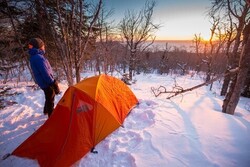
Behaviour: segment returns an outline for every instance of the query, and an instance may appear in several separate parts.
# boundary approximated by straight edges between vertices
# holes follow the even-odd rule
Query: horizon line
[[[188,41],[194,41],[191,39],[157,39],[153,41],[157,41],[160,42],[171,41],[183,41],[181,42]],[[153,40],[149,40],[147,41],[151,41]]]

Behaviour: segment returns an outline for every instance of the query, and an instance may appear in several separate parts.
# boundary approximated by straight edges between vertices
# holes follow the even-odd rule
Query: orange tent
[[[139,102],[131,90],[120,80],[110,76],[105,75],[101,75],[86,79],[73,86],[69,87],[55,108],[53,113],[49,119],[33,134],[11,153],[13,155],[35,159],[37,159],[40,166],[49,167],[57,167],[70,166],[80,159],[99,143],[102,140],[120,126],[122,125],[125,118],[130,111],[130,109]]]

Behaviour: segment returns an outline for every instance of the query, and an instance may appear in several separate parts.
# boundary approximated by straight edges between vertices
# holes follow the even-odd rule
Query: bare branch
[[[229,75],[236,73],[239,71],[239,68],[236,68],[229,71],[229,72],[223,75],[222,73],[222,75],[218,75],[218,76],[208,81],[203,83],[187,89],[183,89],[182,87],[178,86],[177,87],[175,83],[175,86],[174,86],[172,91],[167,91],[166,87],[162,86],[159,86],[157,89],[152,87],[151,90],[155,96],[156,97],[157,97],[162,94],[165,93],[173,93],[173,95],[168,96],[167,99],[169,99],[180,94],[182,94],[186,92],[191,91],[195,89],[199,88],[203,86],[208,85],[216,81],[221,78],[226,76]]]
[[[156,97],[157,97],[162,94],[165,93],[173,93],[173,91],[168,91],[167,92],[166,87],[162,86],[160,86],[156,89],[153,87],[151,87],[151,90],[155,96]]]

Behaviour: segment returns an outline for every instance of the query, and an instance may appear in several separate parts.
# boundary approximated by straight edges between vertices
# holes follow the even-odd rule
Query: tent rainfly
[[[37,160],[40,166],[45,167],[66,167],[70,166],[80,159],[98,144],[102,140],[116,129],[123,124],[124,120],[130,111],[138,102],[138,100],[128,86],[118,79],[107,75],[102,74],[102,75],[91,77],[81,81],[75,85],[69,87],[58,103],[51,116],[41,127],[20,145],[10,154],[13,155]]]

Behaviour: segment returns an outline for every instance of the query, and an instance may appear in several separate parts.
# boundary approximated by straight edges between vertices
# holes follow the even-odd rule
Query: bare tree
[[[136,56],[139,49],[142,51],[144,50],[150,45],[154,42],[155,37],[152,33],[159,28],[159,25],[153,23],[152,17],[153,15],[153,11],[156,4],[155,1],[150,1],[152,2],[147,1],[144,8],[138,13],[137,13],[130,11],[127,12],[121,22],[119,26],[122,36],[125,40],[127,45],[130,52],[129,61],[129,76],[132,80],[132,76],[136,66],[137,56]],[[152,40],[152,42],[148,44],[146,44],[147,39],[148,40]]]
[[[247,76],[250,63],[250,20],[249,20],[248,24],[245,26],[243,36],[243,46],[240,57],[239,67],[239,71],[237,75],[236,76],[236,81],[231,84],[229,92],[227,94],[225,99],[223,103],[223,108],[222,112],[230,114],[234,114],[236,106],[237,106],[240,96],[243,90],[246,79],[246,75]]]
[[[249,4],[248,0],[233,0],[235,1],[227,0],[213,0],[213,6],[211,12],[216,13],[216,12],[220,13],[221,11],[225,11],[225,15],[230,18],[228,20],[233,22],[233,23],[236,27],[236,33],[233,43],[234,41],[232,52],[229,56],[229,61],[228,70],[232,69],[237,67],[239,63],[239,56],[238,51],[241,43],[242,33],[247,20],[249,20]],[[225,78],[224,80],[223,89],[222,87],[223,92],[221,92],[222,96],[226,91],[230,81],[235,81],[236,75],[232,75]],[[230,17],[232,16],[233,18]]]
[[[95,30],[95,26],[97,19],[99,16],[102,5],[102,0],[99,0],[98,4],[94,7],[91,13],[91,4],[88,4],[85,0],[67,1],[63,1],[57,0],[55,1],[44,1],[43,5],[45,14],[50,21],[50,24],[52,28],[52,34],[62,62],[64,72],[66,76],[69,85],[74,84],[74,75],[76,78],[76,82],[80,82],[81,78],[80,74],[84,64],[84,62],[88,57],[89,53],[87,52],[95,49],[93,44],[96,38]]]
[[[105,9],[102,9],[100,13],[100,17],[98,18],[97,23],[99,29],[98,34],[98,44],[96,49],[95,56],[96,68],[100,75],[102,71],[106,74],[110,72],[111,73],[114,71],[115,67],[115,62],[116,57],[114,52],[113,51],[116,46],[117,48],[116,42],[114,42],[114,36],[115,36],[113,31],[114,29],[114,25],[113,27],[112,22],[106,22],[109,17],[113,14],[113,10],[106,11]]]
[[[236,32],[232,53],[229,57],[229,63],[228,67],[233,68],[239,68],[239,72],[231,75],[231,80],[230,88],[226,95],[222,108],[222,112],[230,114],[234,114],[235,109],[238,103],[242,90],[244,87],[249,65],[245,62],[249,62],[249,50],[250,46],[249,39],[249,30],[250,10],[250,5],[248,0],[237,0],[233,1],[227,0],[215,0],[212,12],[216,12],[221,10],[225,10],[229,15],[229,20],[233,22],[236,27]],[[241,52],[242,53],[238,54],[241,42],[242,44]],[[226,78],[226,76],[224,82],[228,81],[229,83],[230,79]],[[223,88],[223,95],[227,88]],[[227,83],[222,86],[230,85]],[[241,40],[243,37],[243,43]],[[232,16],[234,18],[231,18],[231,14]]]
[[[110,37],[109,31],[108,33],[108,28],[106,27],[104,32],[100,32],[100,40],[99,40],[96,52],[96,66],[99,73],[100,75],[102,71],[106,74],[110,72],[113,72],[114,68],[114,58],[112,52],[112,51],[115,46],[116,45],[112,45],[113,43],[112,39],[108,37]]]
[[[230,54],[231,54],[230,52],[233,42],[235,38],[235,34],[234,32],[236,31],[234,26],[233,23],[231,15],[229,11],[228,10],[228,15],[229,21],[228,25],[225,25],[226,31],[225,30],[226,34],[225,32],[226,38],[226,43],[225,54],[227,58],[227,65],[225,73],[229,73],[227,72],[231,69],[231,65],[229,61],[230,59]],[[228,75],[224,77],[223,85],[221,91],[221,93],[219,93],[223,96],[226,95],[227,91],[230,81],[230,75]]]
[[[200,34],[197,35],[196,33],[194,36],[193,42],[195,45],[195,53],[197,57],[196,68],[196,72],[199,73],[201,69],[201,65],[202,61],[201,56],[202,42],[202,38]]]
[[[207,55],[206,56],[207,71],[206,82],[208,81],[221,71],[221,70],[217,68],[221,68],[218,61],[219,57],[223,56],[222,52],[224,52],[224,49],[226,41],[225,30],[226,30],[223,23],[222,23],[220,18],[212,15],[211,18],[213,19],[212,24],[212,26],[210,30],[211,31],[211,35],[209,41],[209,51]],[[213,83],[213,81],[210,86],[210,90],[212,89]],[[225,70],[224,67],[223,70]]]
[[[161,58],[159,70],[160,74],[167,73],[168,75],[169,71],[169,63],[168,65],[170,54],[169,55],[170,50],[170,46],[169,48],[168,43],[166,43],[165,46],[165,48],[162,54]]]
[[[0,18],[1,20],[0,27],[4,29],[2,30],[1,31],[0,55],[4,53],[5,57],[4,59],[1,55],[1,57],[3,64],[1,63],[2,68],[0,70],[2,71],[6,71],[5,80],[6,81],[7,81],[9,74],[15,70],[18,77],[16,78],[18,78],[17,82],[20,80],[21,76],[21,71],[24,71],[24,67],[28,67],[29,71],[31,71],[31,69],[29,65],[27,57],[28,57],[26,51],[25,53],[24,47],[22,43],[22,35],[18,29],[18,28],[22,23],[22,21],[24,17],[25,10],[29,7],[28,3],[24,1],[4,0],[0,2]],[[22,9],[19,7],[22,6]]]

